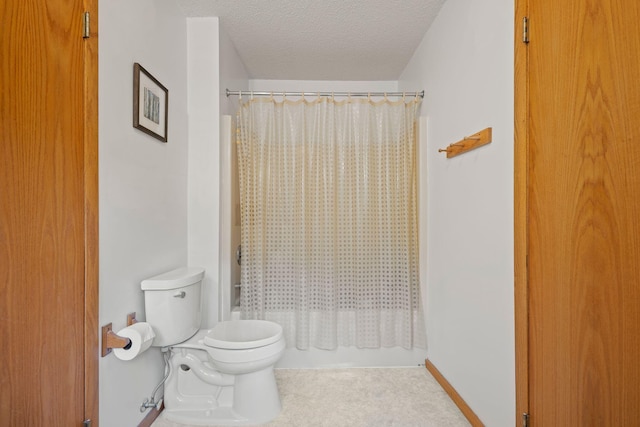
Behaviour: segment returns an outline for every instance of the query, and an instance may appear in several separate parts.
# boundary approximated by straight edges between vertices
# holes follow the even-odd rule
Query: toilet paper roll
[[[148,349],[151,345],[155,336],[155,334],[150,324],[145,322],[138,322],[130,326],[124,328],[117,332],[117,336],[131,339],[131,345],[129,349],[117,348],[113,349],[114,354],[118,359],[127,361],[133,359]]]

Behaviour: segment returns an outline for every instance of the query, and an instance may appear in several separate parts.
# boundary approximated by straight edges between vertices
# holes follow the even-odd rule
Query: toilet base
[[[162,416],[168,420],[185,424],[198,425],[250,425],[263,424],[273,420],[281,412],[281,404],[272,364],[260,370],[244,374],[223,374],[213,368],[207,359],[206,352],[190,349],[174,349],[170,362],[172,366],[171,373],[165,385],[164,401],[165,407]]]
[[[229,407],[221,407],[211,410],[182,410],[178,409],[170,410],[165,408],[160,417],[170,421],[185,424],[203,426],[209,426],[213,424],[218,424],[230,426],[239,425],[253,425],[262,423],[246,419],[238,415]]]

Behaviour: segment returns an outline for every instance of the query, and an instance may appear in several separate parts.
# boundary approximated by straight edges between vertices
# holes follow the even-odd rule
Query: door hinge
[[[87,419],[83,421],[83,427],[91,427],[92,422],[91,421],[90,419]]]
[[[85,38],[85,39],[90,37],[90,13],[88,12],[84,12],[83,17],[83,38]]]
[[[522,39],[523,43],[529,43],[529,26],[528,17],[523,17],[523,28]]]
[[[527,413],[523,413],[522,416],[523,423],[522,424],[523,427],[529,427],[529,414]]]

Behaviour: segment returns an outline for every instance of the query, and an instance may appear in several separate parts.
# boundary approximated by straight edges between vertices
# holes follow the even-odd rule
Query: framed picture
[[[166,143],[167,142],[168,116],[168,90],[154,77],[138,63],[134,63],[133,76],[133,127],[142,131]]]

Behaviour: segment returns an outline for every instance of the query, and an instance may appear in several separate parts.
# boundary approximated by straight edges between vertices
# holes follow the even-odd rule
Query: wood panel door
[[[636,29],[640,18],[640,2],[636,0],[518,0],[516,10],[528,14],[530,43],[516,48],[516,114],[516,182],[520,187],[516,194],[516,223],[525,228],[526,236],[516,227],[516,256],[517,298],[527,294],[525,307],[518,301],[517,328],[528,320],[526,341],[518,337],[518,367],[527,364],[527,371],[518,374],[519,408],[528,407],[530,426],[638,426],[640,406],[640,60],[640,32]],[[515,16],[519,30],[522,16]],[[529,394],[524,404],[522,394]],[[523,106],[522,97],[529,100]]]
[[[86,417],[97,421],[97,187],[97,41],[94,27],[93,38],[83,39],[83,14],[86,9],[93,13],[92,22],[97,22],[97,1],[53,0],[34,2],[19,0],[4,0],[0,9],[0,85],[2,93],[0,103],[0,306],[0,426],[81,426]]]

